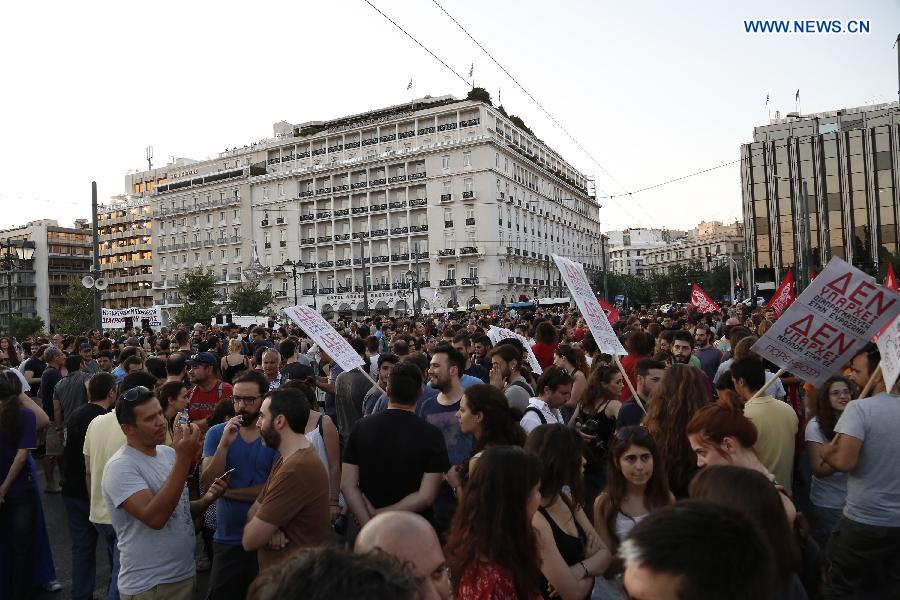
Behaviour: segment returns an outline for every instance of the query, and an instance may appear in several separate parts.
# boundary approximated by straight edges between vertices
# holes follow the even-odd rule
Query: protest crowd
[[[96,331],[26,340],[1,338],[0,417],[0,597],[19,600],[58,589],[53,562],[71,561],[71,598],[146,599],[408,598],[449,599],[801,599],[900,598],[900,389],[886,388],[878,345],[861,343],[826,372],[807,379],[781,368],[755,344],[787,317],[781,310],[739,304],[725,307],[648,306],[606,314],[626,353],[612,354],[575,306],[503,309],[416,316],[376,316],[304,323],[302,315],[252,326],[184,324],[152,330]],[[71,542],[71,555],[51,556],[42,504],[44,494],[62,494]],[[97,581],[97,547],[110,563],[110,581]],[[199,585],[197,573],[208,572],[208,585]]]

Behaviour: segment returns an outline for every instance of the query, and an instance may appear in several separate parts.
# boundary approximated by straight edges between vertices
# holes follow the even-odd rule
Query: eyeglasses
[[[651,436],[649,429],[645,426],[639,425],[635,426],[624,427],[615,431],[614,436],[618,441],[623,442],[631,438],[641,436]]]
[[[130,403],[142,401],[148,397],[153,396],[153,392],[144,386],[137,386],[128,390],[128,391],[121,395],[121,399],[125,402],[129,402]]]
[[[246,405],[254,402],[259,399],[260,396],[233,396],[232,399],[236,404],[242,404]]]

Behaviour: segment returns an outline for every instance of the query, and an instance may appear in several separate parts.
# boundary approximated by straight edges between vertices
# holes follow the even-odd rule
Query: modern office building
[[[549,256],[554,253],[569,256],[596,271],[601,268],[599,206],[589,189],[590,181],[545,144],[487,103],[442,95],[324,122],[275,123],[274,137],[224,152],[215,161],[187,162],[129,176],[129,189],[152,197],[153,236],[160,251],[153,256],[156,303],[176,305],[179,300],[171,286],[179,272],[195,266],[214,269],[224,290],[245,278],[248,270],[275,294],[281,305],[299,303],[316,307],[326,315],[368,312],[401,313],[475,304],[500,304],[526,298],[562,295],[563,286]]]
[[[152,233],[151,226],[152,212],[149,197],[132,197],[123,195],[112,198],[109,204],[98,206],[99,259],[101,275],[109,285],[101,294],[103,308],[149,307],[153,304],[151,285],[153,275],[152,264]]]
[[[779,114],[766,125],[754,128],[753,142],[741,146],[741,172],[745,233],[754,283],[761,289],[773,289],[789,269],[796,269],[798,278],[808,277],[812,269],[820,270],[832,257],[839,257],[874,275],[882,269],[886,256],[897,253],[900,194],[897,178],[900,173],[900,103],[893,102],[805,115],[791,113],[782,119]]]
[[[744,230],[741,222],[725,225],[717,221],[702,222],[683,237],[661,246],[646,250],[643,254],[644,275],[667,274],[671,267],[678,265],[685,266],[699,262],[704,268],[709,269],[732,260],[737,274],[744,273]]]
[[[45,219],[30,222],[23,226],[0,231],[0,254],[5,255],[8,247],[24,244],[33,249],[33,254],[28,261],[17,261],[11,270],[12,284],[12,305],[10,309],[6,271],[0,271],[0,314],[16,316],[41,317],[48,328],[53,326],[52,317],[53,309],[65,303],[69,285],[80,285],[80,279],[91,272],[92,254],[92,236],[89,223],[85,220],[77,219],[73,227],[61,227],[55,220]]]

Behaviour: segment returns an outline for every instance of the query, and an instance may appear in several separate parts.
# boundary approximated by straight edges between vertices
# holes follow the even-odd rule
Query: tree
[[[260,314],[268,307],[273,304],[275,300],[271,291],[267,289],[261,289],[252,283],[238,285],[232,292],[227,304],[228,311],[235,314],[244,315],[256,315]]]
[[[64,303],[54,308],[51,312],[51,326],[55,331],[70,334],[78,334],[88,331],[94,327],[94,290],[87,288],[76,282],[69,285],[65,297]]]
[[[24,340],[43,331],[45,324],[42,318],[38,316],[32,317],[18,317],[14,316],[11,321],[10,330],[10,335],[18,340]]]
[[[219,313],[219,308],[215,303],[215,278],[211,271],[205,271],[201,268],[197,268],[186,273],[179,281],[177,289],[183,305],[175,311],[174,316],[176,322],[190,325],[194,323],[208,324],[215,315]]]
[[[467,99],[481,101],[487,104],[492,106],[492,102],[490,94],[487,90],[482,87],[474,87],[467,93]]]

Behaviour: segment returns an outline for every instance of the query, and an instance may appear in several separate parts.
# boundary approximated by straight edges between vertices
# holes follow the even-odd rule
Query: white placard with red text
[[[556,255],[551,255],[560,273],[588,326],[601,352],[608,354],[627,355],[627,352],[622,345],[611,326],[603,309],[600,305],[592,289],[581,264]]]
[[[897,381],[900,370],[900,316],[897,316],[879,336],[876,343],[879,349],[882,374],[885,384],[886,390],[890,391]]]
[[[815,385],[820,385],[831,375],[847,364],[855,353],[896,316],[900,307],[900,294],[875,283],[874,279],[839,258],[833,258],[826,267],[753,346],[752,350],[801,378]]]
[[[307,335],[345,371],[351,370],[364,365],[364,361],[343,336],[337,331],[314,309],[304,306],[296,306],[283,309],[284,314],[303,330]]]
[[[495,346],[502,339],[512,338],[519,340],[525,348],[528,354],[528,360],[532,373],[538,374],[542,374],[543,371],[534,354],[528,339],[508,329],[491,326],[487,335]]]

